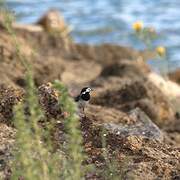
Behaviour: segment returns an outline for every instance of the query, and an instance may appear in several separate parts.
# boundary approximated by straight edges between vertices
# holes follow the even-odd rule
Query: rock
[[[109,132],[113,134],[117,135],[121,137],[128,137],[130,141],[132,141],[134,144],[133,139],[135,139],[138,141],[136,138],[137,137],[156,140],[162,141],[163,139],[163,135],[161,131],[149,118],[145,113],[138,108],[134,109],[136,110],[132,110],[129,114],[129,117],[133,119],[135,119],[135,123],[131,125],[125,125],[109,123],[104,124],[105,129]],[[134,137],[131,137],[132,136]]]
[[[170,80],[166,80],[161,76],[153,72],[151,73],[149,73],[148,78],[151,82],[157,86],[163,93],[165,95],[168,97],[173,99],[174,98],[179,98],[180,100],[180,86],[174,82],[173,82]]]
[[[12,119],[14,116],[13,110],[14,106],[18,104],[18,102],[19,102],[23,101],[25,92],[21,89],[15,89],[11,87],[7,87],[4,85],[0,85],[0,122],[3,122],[9,125],[13,125],[13,123]],[[63,116],[62,114],[62,110],[60,107],[58,99],[58,92],[52,87],[51,83],[47,83],[40,86],[39,86],[38,90],[38,94],[39,102],[47,118],[52,119],[50,118],[55,118],[57,119]]]
[[[179,84],[180,84],[180,68],[174,71],[175,72],[170,72],[168,76],[169,76],[170,80],[171,80]]]
[[[64,81],[62,82],[68,85],[76,84],[80,84],[87,83],[97,78],[99,75],[102,69],[101,66],[94,62],[90,62],[90,60],[87,65],[86,61],[79,61],[78,63],[72,62],[67,63],[65,67],[65,70],[61,76],[61,80]]]
[[[38,25],[31,25],[23,24],[13,23],[12,25],[15,30],[24,31],[28,31],[30,33],[38,33],[36,32],[41,33],[43,30],[42,26]]]
[[[23,93],[23,91],[21,90],[16,89],[9,87],[7,87],[3,85],[1,85],[0,88],[0,120],[1,122],[5,122],[9,124],[12,124],[11,120],[13,116],[13,109],[16,104],[21,101],[22,101]]]
[[[174,121],[174,112],[170,103],[168,99],[159,88],[156,87],[152,82],[148,81],[144,76],[144,78],[140,78],[137,80],[133,80],[128,78],[110,77],[112,78],[101,79],[100,78],[98,83],[97,80],[93,84],[99,87],[96,94],[92,99],[92,104],[94,104],[108,107],[112,107],[119,110],[126,112],[128,112],[131,110],[135,109],[137,107],[141,108],[150,118],[154,122],[157,124],[162,126],[168,123],[170,123]]]
[[[124,113],[111,108],[106,108],[102,106],[97,106],[91,105],[87,110],[86,116],[81,120],[81,124],[82,132],[84,140],[86,152],[89,156],[88,162],[90,163],[101,164],[101,169],[105,162],[102,156],[104,148],[105,149],[101,142],[102,142],[103,136],[110,154],[106,158],[114,156],[114,158],[110,159],[110,162],[118,162],[120,170],[120,174],[123,178],[121,179],[144,179],[144,177],[151,180],[156,179],[179,179],[179,148],[170,146],[164,143],[163,136],[162,132],[159,129],[146,115],[146,114],[139,109],[138,108],[133,110],[129,113]],[[88,111],[92,111],[91,113]]]
[[[34,69],[35,75],[34,79],[37,86],[40,86],[45,83],[54,81],[56,79],[61,79],[61,75],[62,75],[65,69],[66,64],[59,58],[58,60],[54,58],[50,57],[51,58],[47,58],[47,60],[42,62],[42,59],[37,59],[34,65]]]
[[[161,76],[157,74],[152,72],[148,76],[149,81],[155,85],[156,87],[160,89],[162,93],[171,104],[171,109],[170,111],[170,107],[166,106],[166,104],[162,103],[160,107],[159,115],[162,117],[165,117],[162,119],[166,119],[166,118],[171,116],[171,119],[173,119],[173,114],[178,114],[180,111],[179,107],[180,103],[180,86],[176,83],[168,79],[165,79]],[[173,113],[174,112],[176,113]]]
[[[13,139],[15,139],[15,135],[16,131],[14,128],[10,127],[5,124],[0,123],[0,179],[6,179],[6,171],[8,167],[8,163],[12,158],[12,149],[14,145],[15,140]]]
[[[12,59],[17,57],[18,55],[17,51],[20,50],[21,56],[23,56],[27,58],[27,57],[32,55],[33,54],[33,50],[30,46],[26,41],[24,38],[17,36],[17,41],[15,42],[11,35],[10,35],[7,33],[0,33],[0,57],[4,60],[8,58]],[[19,46],[18,47],[19,49],[17,50],[16,47],[16,42]]]
[[[62,117],[62,109],[60,107],[58,99],[58,90],[57,92],[54,88],[53,90],[51,83],[49,83],[41,85],[38,89],[39,95],[39,100],[40,104],[42,107],[45,113],[48,118],[54,118],[58,119],[58,118]]]
[[[94,105],[88,105],[87,109],[86,110],[86,115],[88,118],[93,120],[94,128],[95,129],[91,132],[95,131],[96,133],[105,130],[107,138],[108,137],[110,137],[109,143],[114,147],[123,145],[123,149],[125,147],[132,150],[132,151],[136,151],[142,148],[142,145],[144,140],[157,141],[162,142],[164,137],[161,131],[149,118],[143,111],[138,108],[135,109],[128,113],[126,113],[110,108]],[[100,139],[102,138],[100,137],[96,139],[96,144],[100,144],[99,138]],[[82,123],[87,125],[82,125],[85,127],[90,123],[84,122]],[[116,141],[116,145],[112,143]]]
[[[106,123],[123,124],[127,125],[132,124],[134,124],[135,119],[133,119],[127,115],[128,114],[121,111],[117,110],[113,108],[101,106],[95,105],[91,105],[89,104],[85,110],[86,116],[87,116],[95,122],[102,124]]]
[[[122,60],[122,62],[118,62],[109,64],[110,65],[105,66],[101,73],[102,78],[103,77],[116,76],[123,78],[121,77],[126,77],[130,78],[137,79],[141,77],[143,78],[145,73],[149,72],[149,67],[144,63],[139,63],[136,61]]]
[[[119,81],[119,84],[117,80],[117,83],[115,84],[110,83],[110,86],[108,86],[108,89],[105,89],[97,94],[95,98],[92,101],[93,104],[101,105],[109,107],[113,107],[119,109],[124,104],[131,103],[129,102],[135,101],[148,97],[148,93],[147,90],[142,81]]]
[[[76,53],[81,55],[83,59],[92,60],[93,60],[99,63],[103,66],[118,62],[122,60],[135,60],[139,56],[139,52],[131,48],[128,48],[128,49],[122,46],[115,45],[109,44],[95,45],[97,46],[91,45],[83,44],[76,44],[75,49],[74,49]]]
[[[37,23],[37,24],[41,25],[44,29],[45,31],[52,32],[64,32],[66,31],[67,33],[67,27],[64,21],[63,16],[62,16],[58,13],[60,12],[54,9],[52,9],[48,11]]]

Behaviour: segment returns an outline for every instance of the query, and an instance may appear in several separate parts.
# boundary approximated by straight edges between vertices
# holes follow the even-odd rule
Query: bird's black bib
[[[85,101],[89,101],[90,99],[90,95],[87,91],[85,94],[81,94],[81,99]]]

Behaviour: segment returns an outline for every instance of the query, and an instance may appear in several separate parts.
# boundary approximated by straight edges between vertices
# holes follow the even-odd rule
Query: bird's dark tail
[[[78,102],[80,99],[80,95],[79,95],[73,99],[76,101],[74,102]]]

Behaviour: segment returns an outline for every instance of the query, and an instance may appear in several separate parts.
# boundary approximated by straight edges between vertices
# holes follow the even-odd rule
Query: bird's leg
[[[84,117],[86,117],[85,112],[85,106],[83,106],[83,113]]]

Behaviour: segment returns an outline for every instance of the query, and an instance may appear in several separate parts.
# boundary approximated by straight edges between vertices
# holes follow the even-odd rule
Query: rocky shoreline
[[[71,96],[75,96],[83,86],[90,85],[95,89],[92,99],[86,110],[86,117],[81,118],[81,128],[83,136],[84,148],[88,155],[87,164],[94,164],[101,172],[106,167],[106,163],[102,157],[103,149],[100,138],[102,129],[106,129],[107,146],[109,150],[108,156],[110,160],[114,155],[118,162],[118,167],[117,171],[122,171],[122,179],[154,179],[180,179],[180,118],[179,114],[180,108],[180,86],[174,82],[165,79],[152,71],[145,61],[153,55],[146,52],[139,52],[130,48],[107,44],[93,46],[85,44],[76,44],[69,35],[68,27],[56,11],[50,11],[34,25],[21,25],[14,23],[12,25],[16,34],[18,42],[21,44],[20,49],[27,61],[33,64],[34,72],[34,78],[36,85],[39,89],[39,95],[41,107],[45,108],[47,117],[56,119],[62,113],[60,109],[55,109],[57,101],[53,88],[48,83],[58,79],[68,86]],[[7,176],[8,160],[11,156],[11,151],[14,141],[14,136],[16,131],[11,122],[13,115],[12,110],[14,105],[23,98],[25,84],[24,75],[25,70],[19,61],[13,44],[11,35],[6,31],[1,21],[0,32],[0,74],[0,124],[1,128],[0,135],[0,150],[1,154],[0,159],[0,165],[1,177]],[[54,137],[57,144],[62,142],[63,129],[57,127],[57,131]],[[104,179],[101,174],[96,173],[94,174],[87,174],[86,179]],[[179,73],[176,76],[171,73],[170,78],[178,83]]]

